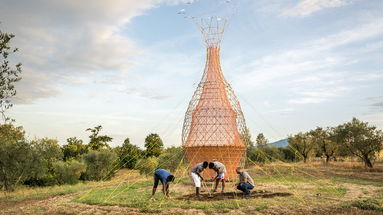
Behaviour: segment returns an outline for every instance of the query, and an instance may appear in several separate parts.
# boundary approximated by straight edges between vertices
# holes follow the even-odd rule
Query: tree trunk
[[[304,158],[304,162],[305,164],[307,160],[307,156],[303,156]]]
[[[326,155],[326,164],[328,164],[330,159],[330,156],[328,155]]]
[[[371,161],[368,157],[364,157],[363,160],[365,164],[365,166],[369,168],[373,168],[373,165]]]

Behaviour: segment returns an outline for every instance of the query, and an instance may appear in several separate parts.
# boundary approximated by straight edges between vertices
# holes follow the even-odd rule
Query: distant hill
[[[288,139],[283,139],[275,142],[269,143],[268,142],[267,146],[273,146],[271,145],[278,147],[283,147],[288,146]]]
[[[288,139],[284,139],[274,142],[266,144],[268,145],[273,145],[277,147],[283,147],[288,146]]]

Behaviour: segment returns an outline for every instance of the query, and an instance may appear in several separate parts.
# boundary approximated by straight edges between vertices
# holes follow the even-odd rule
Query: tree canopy
[[[88,146],[89,149],[91,150],[95,150],[110,149],[110,147],[108,144],[109,141],[110,143],[113,139],[113,138],[106,135],[99,135],[100,131],[102,130],[102,126],[100,125],[93,128],[89,128],[85,130],[91,132],[91,135],[89,136],[90,140]]]
[[[135,146],[136,145],[131,144],[129,138],[126,138],[124,141],[123,145],[120,147],[116,147],[115,150],[119,158],[120,167],[122,167],[132,169],[135,167],[136,163],[142,156],[142,152],[139,147]]]
[[[303,133],[301,132],[297,134],[289,137],[288,139],[289,145],[290,148],[297,153],[302,156],[304,162],[306,162],[308,157],[313,150],[315,145],[313,144],[313,140],[308,133]]]
[[[364,162],[366,167],[373,168],[373,162],[376,158],[377,154],[382,150],[383,137],[383,133],[380,129],[379,131],[375,126],[371,126],[366,122],[361,121],[355,118],[354,118],[349,122],[345,123],[335,128],[335,130],[337,137],[337,141],[343,144],[349,151],[349,152],[358,157]]]
[[[158,134],[152,133],[145,138],[145,149],[146,147],[145,153],[146,157],[153,157],[151,156],[157,157],[162,153],[163,147],[164,147],[163,142]]]

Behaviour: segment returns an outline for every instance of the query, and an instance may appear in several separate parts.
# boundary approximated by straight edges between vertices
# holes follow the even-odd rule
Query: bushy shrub
[[[177,169],[182,165],[185,164],[184,153],[184,151],[182,147],[172,147],[167,149],[166,148],[165,152],[158,157],[158,164],[157,168],[166,169],[171,171],[175,171]]]
[[[281,147],[277,149],[283,153],[283,160],[287,162],[296,162],[302,160],[301,156],[298,154],[288,146],[284,147]]]
[[[114,174],[115,169],[114,168],[115,164],[117,160],[117,155],[113,152],[105,150],[101,151],[90,151],[83,156],[86,166],[86,170],[84,179],[91,180],[97,180],[95,181],[110,179]]]
[[[148,175],[146,176],[153,174],[158,165],[158,158],[154,157],[147,157],[149,158],[145,158],[138,161],[135,167],[135,169],[138,169],[140,173],[140,174],[144,175]]]
[[[0,187],[8,191],[14,190],[16,185],[25,181],[30,176],[41,172],[41,160],[29,142],[25,138],[25,133],[22,127],[16,127],[11,124],[4,124],[0,126]]]
[[[68,162],[59,161],[54,163],[53,164],[55,178],[58,184],[73,184],[77,183],[82,173],[86,172],[86,166],[85,164],[75,160]]]
[[[378,200],[374,199],[366,199],[362,200],[357,200],[352,202],[351,205],[355,207],[359,208],[363,210],[371,210],[382,211],[383,213],[383,208],[379,202]]]
[[[62,159],[62,152],[57,140],[55,139],[43,138],[41,139],[36,139],[31,141],[31,145],[34,156],[34,161],[33,159],[34,166],[34,170],[29,176],[24,183],[25,185],[36,186],[49,186],[56,185],[57,181],[54,174],[53,163],[58,161]]]

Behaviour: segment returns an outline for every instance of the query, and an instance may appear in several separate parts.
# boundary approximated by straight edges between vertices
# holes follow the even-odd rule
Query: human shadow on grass
[[[260,198],[264,198],[285,197],[293,195],[291,193],[277,192],[274,193],[269,191],[265,191],[261,190],[263,191],[254,191],[248,196],[243,195],[243,193],[239,192],[211,193],[205,193],[201,194],[199,198],[196,197],[195,194],[190,194],[181,196],[175,199],[182,200],[190,200],[211,201],[216,201],[234,199],[243,199]]]

